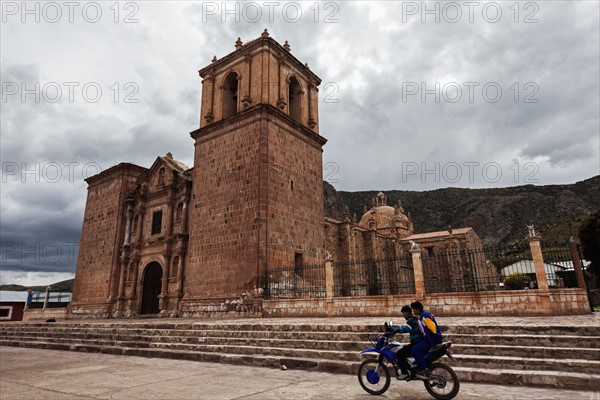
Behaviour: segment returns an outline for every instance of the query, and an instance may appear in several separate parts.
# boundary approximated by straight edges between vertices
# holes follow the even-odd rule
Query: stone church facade
[[[235,51],[201,69],[202,87],[200,127],[191,133],[195,150],[193,169],[177,161],[169,153],[157,158],[150,168],[122,163],[87,179],[88,189],[72,302],[68,311],[70,317],[128,317],[144,314],[166,316],[199,316],[232,309],[250,316],[261,316],[265,268],[322,263],[329,256],[339,261],[401,256],[416,242],[432,253],[442,251],[451,246],[469,248],[481,246],[479,238],[471,228],[415,235],[412,220],[400,204],[391,207],[381,192],[359,221],[346,212],[342,221],[326,217],[324,213],[322,154],[326,140],[319,132],[318,95],[319,77],[292,55],[289,44],[279,45],[266,31],[258,38],[247,43],[235,42]]]

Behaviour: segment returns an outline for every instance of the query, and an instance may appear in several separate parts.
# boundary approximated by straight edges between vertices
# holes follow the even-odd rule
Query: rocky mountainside
[[[527,234],[526,224],[534,224],[537,231],[548,241],[566,240],[571,236],[577,236],[580,223],[585,216],[600,208],[600,175],[574,184],[537,186],[531,185],[503,188],[487,189],[472,189],[450,188],[419,192],[394,190],[385,192],[388,199],[388,204],[392,205],[401,199],[406,211],[411,213],[416,232],[420,233],[463,227],[472,227],[486,244],[501,243],[508,243],[520,240]],[[349,209],[352,216],[355,212],[359,220],[362,215],[364,206],[370,208],[371,200],[379,191],[346,192],[342,191],[338,192],[326,181],[324,185],[326,215],[341,220],[345,204]]]

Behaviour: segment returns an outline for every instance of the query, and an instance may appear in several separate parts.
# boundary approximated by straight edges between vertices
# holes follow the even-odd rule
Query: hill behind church
[[[571,236],[577,237],[582,220],[590,213],[600,208],[600,175],[574,184],[537,186],[529,185],[503,188],[479,189],[448,188],[422,192],[394,190],[384,192],[391,206],[401,200],[406,211],[411,213],[416,233],[444,230],[448,228],[471,227],[475,230],[485,244],[506,244],[522,240],[527,234],[527,224],[534,224],[537,232],[541,233],[544,241],[565,241]],[[325,205],[326,215],[338,219],[342,219],[344,206],[348,206],[351,215],[355,214],[360,221],[365,206],[370,209],[371,199],[377,195],[378,191],[362,191],[356,192],[336,191],[334,187],[324,181]]]

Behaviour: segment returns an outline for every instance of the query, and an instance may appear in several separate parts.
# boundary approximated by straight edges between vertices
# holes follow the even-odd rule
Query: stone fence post
[[[333,295],[334,297],[333,288],[334,277],[333,270],[333,260],[329,256],[325,262],[325,275],[326,297],[326,302],[333,302]]]
[[[541,237],[536,235],[532,235],[527,238],[528,239],[535,269],[536,276],[537,282],[537,289],[544,291],[549,291],[548,283],[545,269],[544,264],[542,252],[540,243]]]
[[[573,237],[571,237],[569,241],[570,248],[573,265],[576,277],[577,283],[578,288],[586,289],[586,285],[578,250],[577,245]]]
[[[423,298],[425,293],[424,282],[423,268],[420,248],[416,245],[411,248],[410,251],[412,255],[413,266],[415,285],[415,292],[416,298]]]

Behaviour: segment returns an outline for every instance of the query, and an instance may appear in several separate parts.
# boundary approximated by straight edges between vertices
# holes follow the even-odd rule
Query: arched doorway
[[[146,267],[143,278],[143,283],[142,298],[140,314],[158,314],[160,310],[159,307],[159,297],[161,290],[161,284],[163,272],[160,264],[156,262],[152,262]]]

